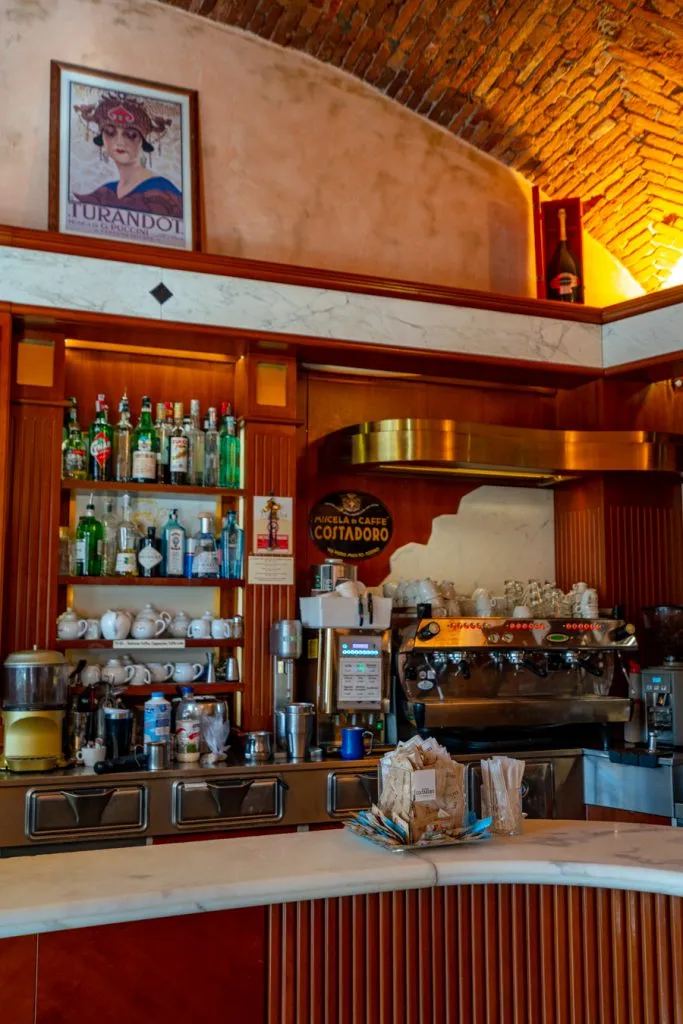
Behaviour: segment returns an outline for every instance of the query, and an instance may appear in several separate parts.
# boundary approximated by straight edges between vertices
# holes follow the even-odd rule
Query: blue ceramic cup
[[[359,726],[343,727],[341,733],[342,738],[341,751],[341,759],[354,760],[362,759],[366,753],[364,741],[365,736],[370,736],[370,749],[366,752],[370,753],[372,749],[373,733]]]

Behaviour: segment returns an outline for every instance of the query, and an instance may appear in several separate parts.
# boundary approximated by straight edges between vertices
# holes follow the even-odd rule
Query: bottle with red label
[[[97,396],[95,418],[89,429],[89,475],[92,480],[99,481],[108,481],[112,479],[113,428],[108,421],[108,410],[104,393]]]
[[[548,299],[565,302],[580,303],[582,299],[582,284],[579,274],[577,261],[568,247],[566,224],[566,210],[562,207],[558,212],[560,238],[547,266],[546,276],[547,294]]]

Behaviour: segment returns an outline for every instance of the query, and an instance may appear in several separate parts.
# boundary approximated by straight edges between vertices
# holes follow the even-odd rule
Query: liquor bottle
[[[172,408],[170,403],[158,402],[156,407],[157,417],[155,426],[159,438],[158,467],[158,482],[168,484],[169,480],[170,436],[172,428]]]
[[[105,513],[102,520],[103,534],[103,540],[101,564],[101,576],[106,577],[115,576],[117,549],[117,533],[118,519],[114,512],[114,498],[108,497],[105,501]]]
[[[219,437],[217,426],[216,408],[210,407],[208,411],[208,419],[204,436],[204,460],[203,483],[205,487],[218,487],[219,454]]]
[[[114,479],[119,482],[127,482],[131,480],[132,472],[132,425],[130,419],[130,408],[125,388],[119,404],[119,420],[114,430],[113,441],[113,467]]]
[[[154,483],[157,479],[157,454],[159,446],[159,441],[151,417],[151,402],[148,396],[143,396],[139,421],[132,434],[131,448],[132,452],[132,477],[134,481],[142,483]]]
[[[147,536],[140,541],[140,546],[138,556],[138,561],[140,569],[140,575],[146,578],[151,578],[160,576],[160,567],[162,560],[162,555],[159,549],[160,545],[156,537],[156,528],[150,525],[147,530]]]
[[[178,522],[178,509],[172,509],[168,520],[164,526],[162,534],[162,556],[161,575],[165,577],[183,577],[185,573],[184,560],[185,556],[186,534],[184,527]]]
[[[190,405],[190,427],[188,431],[189,451],[189,483],[196,486],[202,486],[204,473],[204,448],[205,444],[204,433],[201,428],[200,417],[200,404],[198,399],[192,399]]]
[[[112,453],[113,431],[112,427],[108,422],[108,411],[104,394],[97,395],[95,418],[89,429],[89,475],[91,479],[98,481],[109,481],[112,477]]]
[[[174,403],[174,424],[170,436],[170,483],[176,485],[183,485],[187,484],[188,468],[188,452],[189,446],[187,434],[183,428],[183,403]]]
[[[130,518],[130,498],[129,494],[124,494],[122,500],[122,515],[117,528],[117,550],[115,568],[115,576],[138,576],[137,558],[140,535],[137,528]]]
[[[562,207],[558,212],[560,239],[547,265],[546,275],[547,295],[549,299],[560,301],[578,303],[582,302],[582,288],[576,259],[568,248],[566,228],[566,210]]]
[[[76,538],[76,576],[99,576],[101,571],[103,532],[102,523],[95,518],[94,497],[91,493],[86,509],[85,515],[81,516],[77,525]]]
[[[203,515],[200,518],[200,529],[195,538],[196,543],[192,565],[192,578],[219,578],[220,576],[217,546],[213,530],[211,517]]]
[[[88,462],[86,446],[78,420],[77,405],[76,398],[71,397],[71,406],[68,410],[68,424],[62,446],[62,475],[64,479],[87,479]]]
[[[230,510],[224,518],[221,534],[221,574],[223,578],[232,579],[241,579],[243,566],[243,530],[237,525],[236,512]]]
[[[222,422],[219,437],[219,486],[229,489],[238,489],[240,482],[240,442],[236,434],[236,425],[230,404],[222,403]]]

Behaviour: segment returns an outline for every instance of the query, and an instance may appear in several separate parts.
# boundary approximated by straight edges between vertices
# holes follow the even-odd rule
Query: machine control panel
[[[348,634],[338,637],[338,682],[337,703],[340,708],[354,708],[370,710],[377,710],[381,709],[383,668],[383,637],[364,634]]]

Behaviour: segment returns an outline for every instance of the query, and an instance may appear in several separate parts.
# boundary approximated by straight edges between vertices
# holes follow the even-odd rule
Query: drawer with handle
[[[327,810],[329,815],[333,817],[342,818],[353,812],[368,808],[378,800],[378,780],[377,769],[370,771],[333,771],[328,773],[327,796]]]
[[[174,783],[172,797],[172,822],[180,831],[184,828],[195,830],[203,828],[215,829],[218,824],[228,828],[280,821],[284,813],[285,792],[287,785],[279,776],[264,776],[250,779],[240,778],[220,779],[209,781],[180,781]]]
[[[75,786],[71,789],[33,789],[26,793],[25,835],[32,841],[57,841],[75,838],[139,836],[147,829],[148,798],[146,785],[134,785],[79,787]]]

